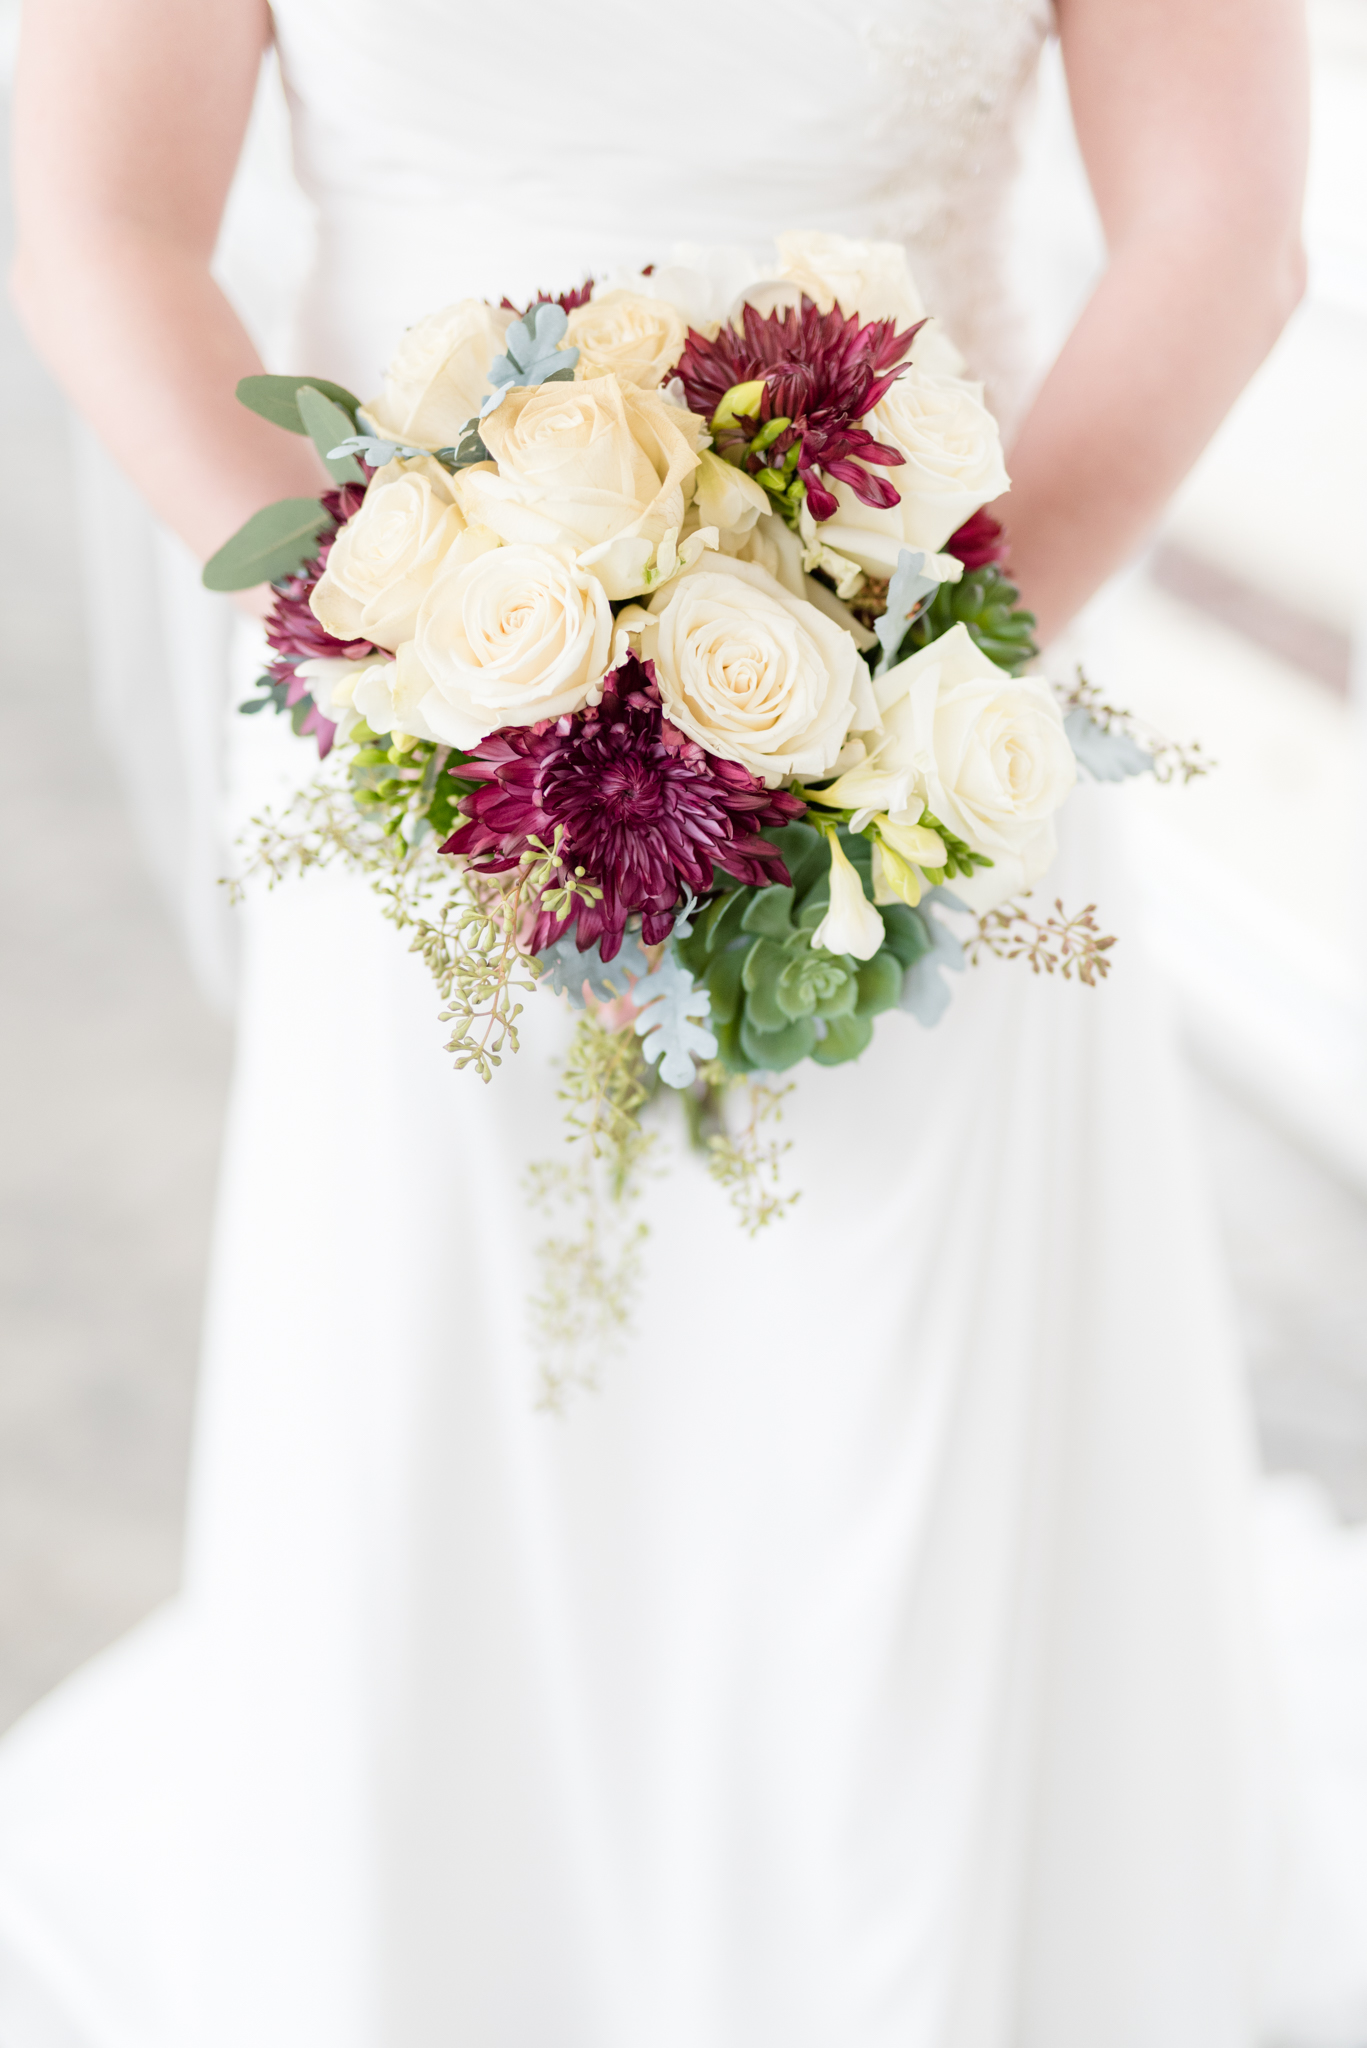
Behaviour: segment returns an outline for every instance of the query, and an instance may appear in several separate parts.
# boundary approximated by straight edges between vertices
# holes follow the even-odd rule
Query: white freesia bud
[[[922,868],[942,868],[947,857],[947,850],[940,835],[931,829],[908,822],[899,823],[885,816],[875,820],[878,835],[873,844],[872,877],[875,904],[884,904],[898,899],[914,907],[923,893]],[[923,808],[917,803],[913,816]]]
[[[812,800],[841,810],[903,812],[912,804],[915,775],[913,767],[905,763],[883,766],[875,759],[858,763],[825,789],[813,795]],[[917,804],[916,816],[923,806]]]
[[[343,740],[357,721],[357,712],[354,706],[354,690],[357,680],[364,672],[368,662],[355,662],[339,657],[317,657],[296,663],[296,675],[305,682],[316,708],[322,716],[336,725]]]
[[[947,858],[947,849],[941,835],[933,829],[915,822],[923,813],[925,807],[918,802],[909,808],[909,814],[900,817],[884,816],[877,820],[877,829],[881,843],[890,848],[904,860],[922,867],[938,868],[943,866]]]
[[[373,732],[434,742],[438,737],[423,716],[419,705],[431,684],[425,674],[407,662],[393,661],[368,663],[361,670],[354,687],[353,699],[356,708]]]
[[[694,499],[698,520],[701,524],[716,527],[721,535],[732,541],[739,540],[751,532],[759,519],[768,513],[770,501],[764,490],[745,472],[706,450],[700,454]]]
[[[871,875],[875,905],[886,905],[900,900],[912,908],[918,904],[923,893],[922,879],[916,867],[880,841],[873,844]]]
[[[837,954],[845,953],[859,960],[870,960],[884,944],[885,929],[878,911],[865,895],[861,878],[841,847],[836,836],[831,834],[829,840],[831,858],[829,910],[812,934],[812,947]]]

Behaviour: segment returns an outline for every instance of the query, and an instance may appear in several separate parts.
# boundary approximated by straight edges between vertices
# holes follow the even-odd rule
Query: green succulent
[[[925,610],[913,621],[900,647],[903,659],[963,622],[972,638],[989,659],[1014,675],[1040,652],[1032,636],[1036,617],[1018,606],[1019,591],[996,564],[966,571],[958,584],[941,583]]]
[[[782,1071],[809,1057],[821,1064],[834,1065],[859,1056],[871,1041],[875,1016],[898,1003],[906,970],[931,947],[931,936],[918,916],[900,903],[882,909],[886,943],[868,962],[814,948],[810,936],[828,909],[830,857],[821,832],[797,823],[765,834],[781,853],[793,880],[761,890],[735,884],[719,873],[720,891],[697,917],[691,935],[677,944],[678,955],[708,990],[721,1063],[733,1072]],[[870,844],[841,831],[841,844],[869,889]]]

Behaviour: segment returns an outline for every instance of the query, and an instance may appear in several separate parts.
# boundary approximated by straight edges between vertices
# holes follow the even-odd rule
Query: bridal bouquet
[[[521,995],[544,983],[584,1012],[563,1076],[572,1123],[620,1196],[649,1141],[640,1113],[660,1084],[682,1094],[695,1135],[752,1227],[777,1212],[777,1146],[756,1134],[781,1095],[770,1079],[808,1060],[829,1067],[863,1054],[885,1011],[935,1024],[951,999],[945,975],[988,949],[1093,983],[1110,964],[1092,909],[1034,917],[1021,901],[1051,864],[1057,813],[1083,764],[1105,779],[1153,767],[1154,755],[1081,682],[1068,698],[1022,671],[1036,653],[988,504],[1008,487],[996,425],[948,338],[924,314],[900,247],[791,233],[761,274],[701,258],[514,306],[465,299],[408,329],[368,405],[323,378],[250,377],[238,389],[244,404],[316,443],[335,488],[259,512],[204,571],[215,590],[274,584],[270,666],[246,712],[275,705],[330,763],[287,820],[259,819],[255,864],[271,876],[341,857],[362,867],[437,978],[455,1062],[489,1076],[516,1038]],[[595,1225],[562,1255],[548,1320],[620,1316],[620,1286],[605,1283]],[[748,1122],[724,1106],[735,1077],[750,1077]]]

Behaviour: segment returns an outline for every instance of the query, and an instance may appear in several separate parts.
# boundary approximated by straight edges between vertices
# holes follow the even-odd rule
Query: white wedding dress
[[[1340,1591],[1308,1615],[1293,1554],[1332,1547],[1283,1502],[1276,1609],[1260,1566],[1249,1428],[1210,1226],[1104,791],[1070,803],[1056,888],[1124,933],[1111,982],[1094,992],[991,963],[968,974],[936,1032],[893,1014],[859,1064],[801,1073],[786,1122],[797,1209],[752,1241],[690,1157],[650,1191],[647,1285],[628,1352],[560,1417],[541,1411],[522,1305],[535,1277],[523,1171],[558,1145],[554,1058],[565,1021],[549,997],[532,1004],[524,1050],[486,1087],[449,1069],[430,983],[360,884],[326,875],[253,899],[183,1598],[29,1716],[0,1754],[0,2043],[5,2048],[1310,2048],[1360,2048],[1367,2039],[1367,1771],[1350,1711],[1367,1653],[1366,1566],[1344,1539]],[[1021,390],[1001,261],[1017,119],[1048,24],[1042,0],[705,0],[669,14],[614,0],[569,15],[544,0],[279,0],[275,13],[302,181],[319,206],[320,255],[290,363],[369,393],[401,325],[463,293],[523,296],[692,241],[763,247],[786,225],[906,240],[925,296],[1008,410]],[[283,722],[256,718],[234,729],[238,812],[308,768]],[[1356,1600],[1335,1725],[1307,1675]]]

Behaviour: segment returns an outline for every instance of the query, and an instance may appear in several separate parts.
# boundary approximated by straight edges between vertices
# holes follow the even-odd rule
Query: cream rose
[[[712,754],[738,761],[771,786],[792,775],[819,776],[831,771],[856,713],[869,726],[877,723],[868,672],[848,634],[810,603],[794,597],[763,567],[715,555],[687,572],[632,620],[645,656],[654,660],[662,698],[670,720]]]
[[[464,299],[420,321],[406,332],[387,368],[380,397],[363,409],[365,418],[379,436],[432,449],[456,444],[469,421],[477,414],[488,390],[487,376],[494,357],[503,353],[506,330],[515,315],[476,299]]]
[[[414,639],[399,648],[396,687],[406,701],[416,701],[430,729],[444,742],[467,748],[496,728],[556,718],[597,700],[611,650],[613,618],[606,594],[598,578],[577,568],[570,552],[526,544],[490,545],[467,561],[452,563],[436,578],[420,608]]]
[[[448,474],[430,458],[392,462],[375,472],[361,507],[335,536],[324,572],[310,596],[310,607],[327,632],[342,641],[364,638],[392,650],[414,633],[418,608],[447,552],[467,525],[452,498]]]
[[[779,276],[804,290],[824,312],[837,302],[846,315],[855,315],[863,322],[893,318],[902,329],[923,318],[926,310],[910,271],[905,250],[899,243],[868,241],[812,231],[797,231],[776,237]]]
[[[898,379],[864,422],[876,439],[898,449],[905,457],[904,465],[880,471],[900,493],[900,503],[884,511],[861,503],[846,483],[832,485],[840,510],[817,529],[821,541],[874,575],[890,576],[904,547],[936,552],[974,511],[1009,488],[996,421],[981,402],[980,387],[931,375],[912,367]]]
[[[1013,678],[988,661],[962,623],[880,678],[873,687],[883,724],[882,737],[870,751],[870,769],[885,771],[905,802],[908,783],[947,830],[993,861],[993,866],[952,882],[953,891],[976,909],[984,910],[1034,884],[1055,855],[1055,816],[1076,781],[1076,764],[1054,693],[1040,680]],[[890,791],[864,795],[863,802],[888,801]]]
[[[549,383],[533,389],[515,388],[483,423],[482,434],[497,467],[463,472],[456,492],[468,519],[484,524],[508,542],[568,548],[584,558],[614,600],[648,589],[653,556],[663,538],[681,527],[707,429],[693,414],[607,374],[582,383]]]
[[[911,351],[918,366],[945,376],[963,376],[966,363],[937,320],[925,318],[926,310],[900,243],[861,240],[809,230],[780,235],[775,242],[778,255],[776,275],[743,291],[742,299],[767,312],[797,305],[805,293],[824,313],[836,304],[862,322],[892,318],[902,330],[924,320]]]
[[[582,381],[614,373],[623,384],[655,391],[672,372],[683,351],[688,331],[686,321],[669,301],[620,289],[604,292],[569,314],[564,345],[577,347],[580,352],[574,375]]]

